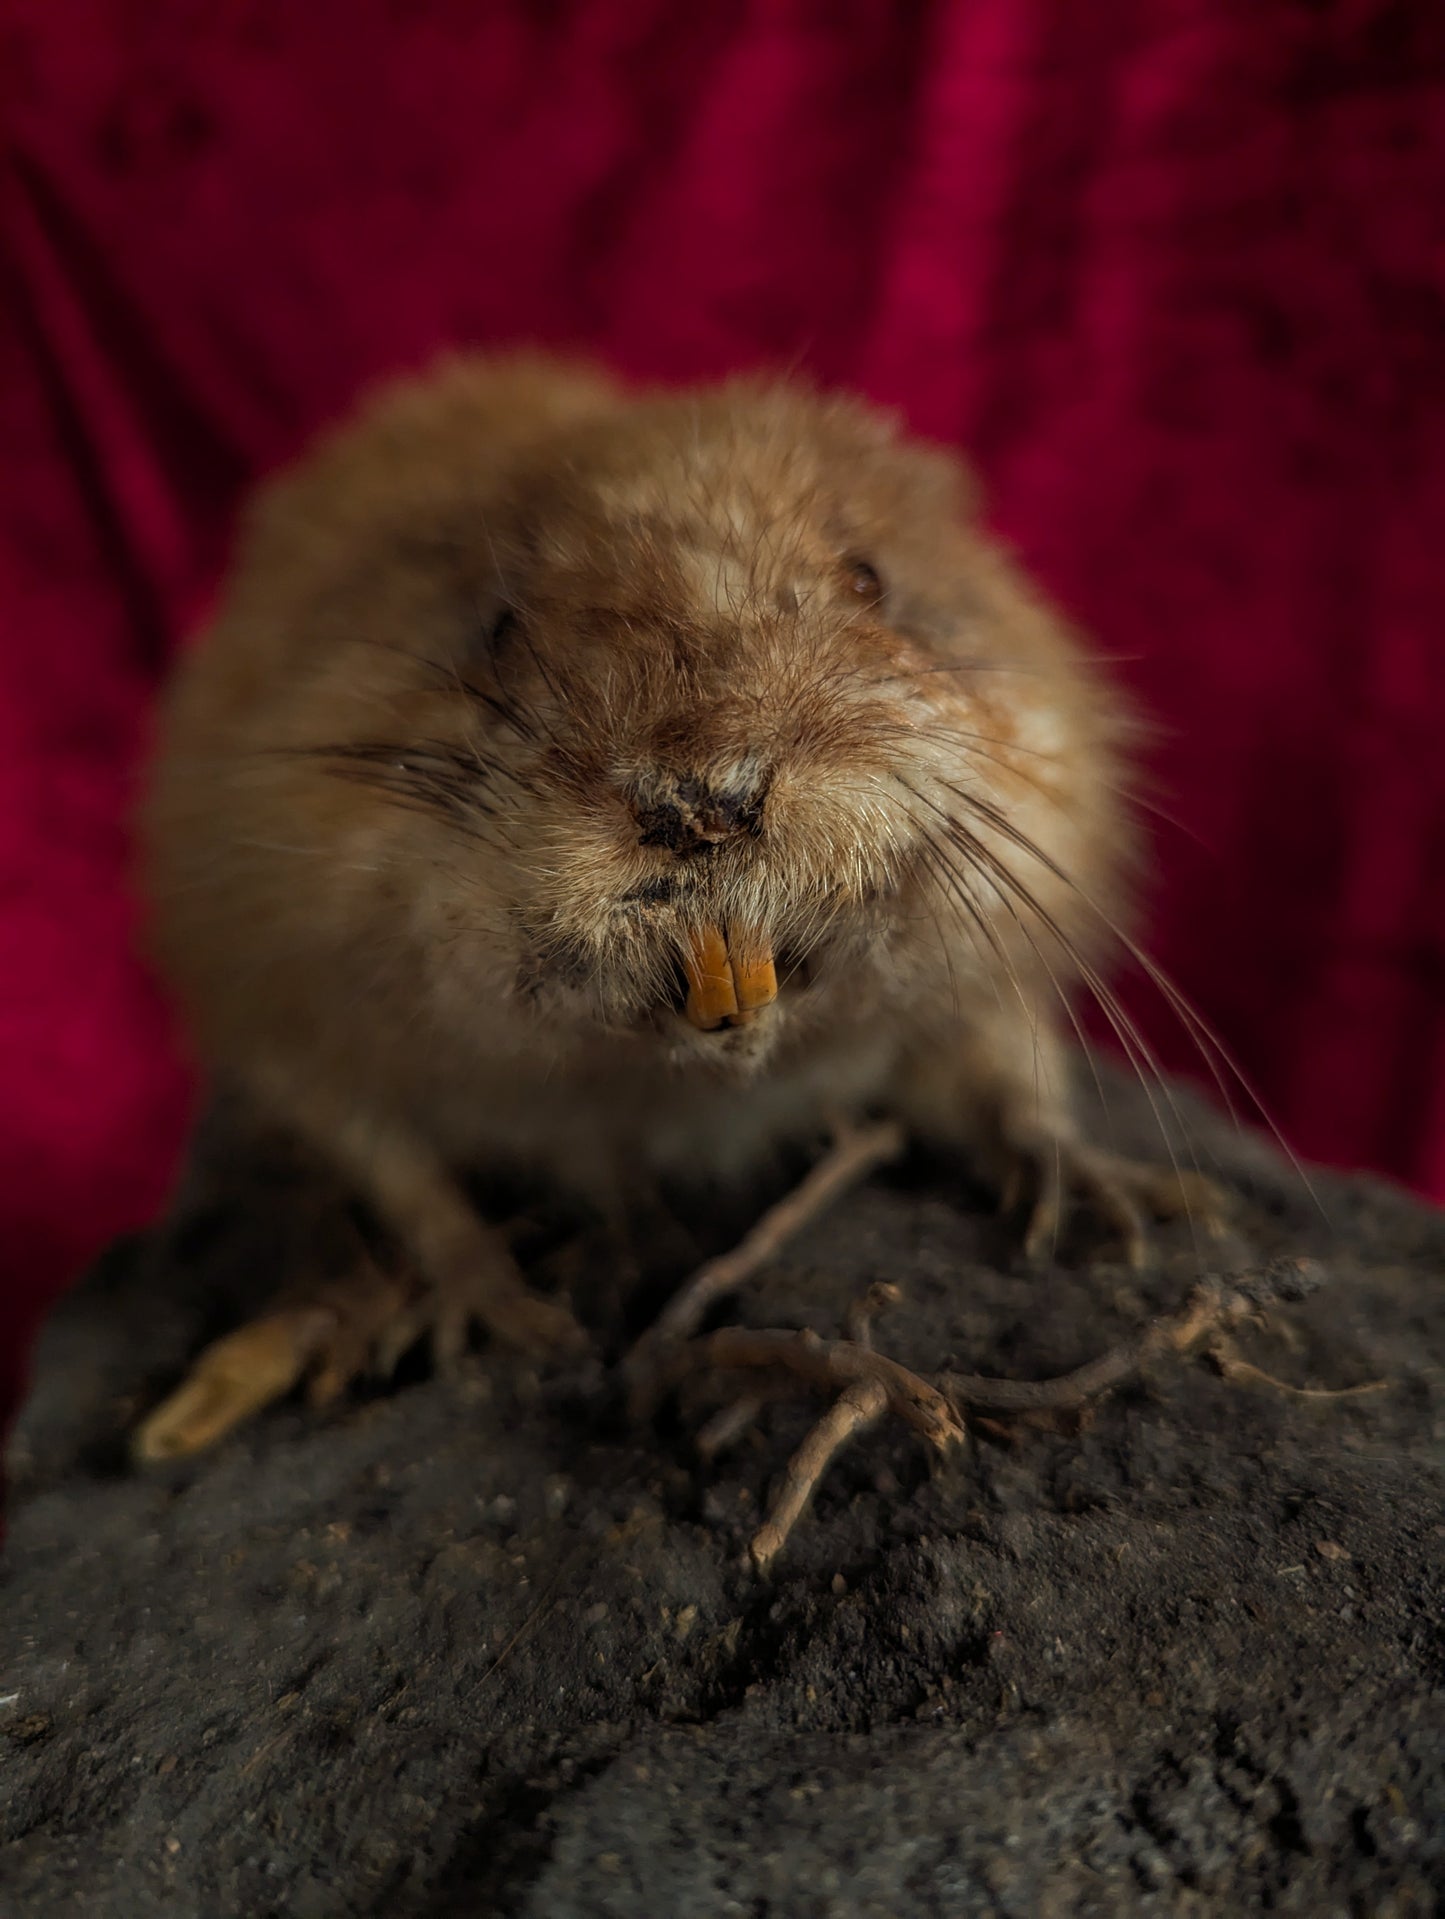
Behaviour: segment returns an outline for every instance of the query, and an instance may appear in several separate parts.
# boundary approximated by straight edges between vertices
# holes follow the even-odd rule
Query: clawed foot
[[[151,1461],[199,1453],[304,1382],[312,1406],[327,1406],[363,1373],[389,1378],[406,1351],[427,1337],[438,1370],[451,1368],[465,1350],[474,1326],[480,1324],[537,1360],[571,1358],[586,1349],[587,1337],[564,1305],[531,1292],[522,1283],[483,1273],[474,1284],[435,1288],[406,1273],[385,1273],[369,1262],[363,1269],[264,1315],[211,1344],[201,1353],[183,1382],[136,1430],[131,1450],[139,1460]]]
[[[1098,1214],[1117,1236],[1128,1264],[1138,1271],[1150,1264],[1150,1222],[1186,1217],[1213,1239],[1227,1232],[1227,1197],[1216,1183],[1194,1170],[1145,1164],[1082,1143],[1064,1141],[1019,1160],[1004,1190],[1005,1209],[1013,1209],[1027,1187],[1032,1204],[1022,1243],[1025,1257],[1032,1263],[1046,1262],[1052,1255],[1072,1204],[1081,1201]]]
[[[773,1494],[766,1519],[749,1543],[749,1557],[759,1572],[769,1569],[808,1507],[821,1478],[843,1447],[889,1414],[900,1418],[940,1455],[965,1442],[965,1427],[952,1403],[931,1383],[872,1349],[870,1321],[876,1311],[899,1297],[895,1286],[878,1286],[850,1313],[847,1339],[828,1341],[809,1331],[782,1331],[729,1327],[686,1342],[671,1353],[666,1384],[676,1384],[689,1373],[742,1372],[754,1383],[706,1424],[697,1442],[705,1457],[712,1458],[744,1431],[767,1401],[801,1385],[835,1395],[789,1462]]]
[[[844,1444],[892,1411],[942,1453],[964,1441],[966,1416],[1029,1422],[1078,1414],[1159,1360],[1184,1358],[1202,1347],[1226,1378],[1247,1380],[1292,1397],[1330,1402],[1384,1392],[1392,1382],[1382,1378],[1343,1386],[1299,1386],[1281,1381],[1242,1360],[1231,1343],[1233,1329],[1312,1295],[1328,1276],[1314,1260],[1284,1257],[1229,1276],[1205,1275],[1174,1311],[1149,1320],[1138,1332],[1070,1372],[1043,1380],[1015,1380],[950,1371],[927,1380],[872,1351],[870,1322],[875,1311],[899,1296],[892,1286],[876,1286],[849,1314],[846,1340],[826,1341],[811,1333],[727,1328],[686,1342],[671,1354],[666,1385],[700,1374],[746,1372],[750,1384],[702,1428],[698,1445],[708,1459],[741,1435],[767,1402],[801,1383],[836,1394],[790,1462],[775,1491],[766,1520],[750,1542],[750,1557],[760,1570],[772,1564],[807,1506],[822,1475]]]

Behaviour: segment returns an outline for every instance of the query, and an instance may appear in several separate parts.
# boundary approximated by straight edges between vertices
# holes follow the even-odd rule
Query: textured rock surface
[[[1392,1382],[1376,1396],[1309,1400],[1223,1379],[1201,1362],[1161,1367],[1102,1406],[1080,1434],[980,1432],[967,1456],[932,1474],[907,1433],[881,1430],[842,1458],[768,1584],[739,1563],[768,1484],[808,1421],[804,1405],[778,1407],[740,1450],[701,1470],[677,1417],[639,1436],[606,1391],[531,1379],[488,1351],[457,1381],[410,1377],[320,1416],[288,1406],[190,1467],[141,1477],[124,1466],[122,1432],[194,1344],[286,1266],[295,1193],[254,1170],[182,1235],[177,1255],[120,1247],[52,1322],[16,1441],[0,1627],[0,1911],[10,1914],[382,1915],[794,1915],[1432,1912],[1445,1874],[1445,1542],[1440,1407],[1445,1220],[1370,1182],[1321,1181],[1329,1227],[1268,1154],[1202,1121],[1259,1245],[1329,1253],[1333,1285],[1248,1340],[1255,1362],[1300,1383]],[[925,1171],[871,1184],[811,1231],[742,1309],[749,1321],[837,1328],[845,1303],[879,1275],[905,1285],[879,1341],[904,1361],[1036,1377],[1082,1362],[1183,1293],[1196,1266],[1185,1230],[1147,1280],[1105,1265],[1028,1278],[1000,1265],[998,1227]],[[589,1303],[594,1325],[612,1313],[605,1286]]]

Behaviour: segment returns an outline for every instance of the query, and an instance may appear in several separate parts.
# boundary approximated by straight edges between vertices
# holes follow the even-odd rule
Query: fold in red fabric
[[[996,524],[1160,719],[1155,761],[1166,809],[1150,948],[1238,1059],[1299,1151],[1445,1190],[1445,18],[1433,0],[756,0],[723,4],[321,0],[10,0],[0,32],[6,151],[0,217],[0,1076],[0,1346],[12,1367],[40,1306],[110,1235],[143,1222],[159,1202],[183,1132],[187,1081],[160,996],[133,955],[125,825],[157,679],[204,609],[239,494],[369,382],[455,342],[580,345],[638,376],[698,377],[765,362],[856,386],[976,457]],[[1169,1064],[1200,1070],[1189,1032],[1137,982],[1129,1001]]]

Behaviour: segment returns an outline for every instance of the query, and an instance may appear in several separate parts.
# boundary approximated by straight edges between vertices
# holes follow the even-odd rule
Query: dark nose
[[[763,796],[759,791],[715,790],[696,778],[685,778],[661,782],[633,801],[641,845],[663,847],[685,858],[708,853],[719,843],[743,836],[757,837],[762,832]]]

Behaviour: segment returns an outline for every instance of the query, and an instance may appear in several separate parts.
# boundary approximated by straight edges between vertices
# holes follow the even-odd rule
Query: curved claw
[[[1128,1265],[1137,1271],[1146,1268],[1150,1259],[1149,1218],[1164,1220],[1186,1215],[1213,1238],[1227,1231],[1225,1195],[1208,1177],[1191,1170],[1141,1164],[1113,1154],[1074,1143],[1041,1153],[1035,1164],[1035,1195],[1022,1245],[1027,1260],[1037,1263],[1050,1252],[1060,1232],[1070,1199],[1077,1197],[1092,1205],[1118,1236]],[[1016,1180],[1019,1168],[1013,1168],[1009,1179]]]
[[[564,1303],[519,1286],[504,1292],[491,1289],[472,1306],[476,1317],[482,1320],[493,1333],[534,1359],[545,1361],[581,1357],[592,1345],[587,1334]]]
[[[137,1460],[153,1461],[190,1455],[205,1449],[268,1404],[285,1396],[299,1383],[334,1327],[335,1315],[322,1308],[305,1308],[268,1315],[214,1342],[201,1355],[182,1384],[143,1421],[133,1437],[132,1450]]]
[[[319,1409],[337,1400],[352,1380],[369,1368],[388,1377],[411,1344],[430,1332],[438,1370],[445,1371],[461,1356],[474,1321],[539,1361],[580,1355],[589,1349],[588,1337],[563,1303],[534,1294],[520,1282],[498,1284],[494,1273],[480,1274],[472,1285],[444,1291],[421,1286],[408,1275],[380,1273],[369,1265],[343,1285],[323,1289],[320,1299],[268,1314],[232,1332],[205,1349],[177,1389],[139,1425],[131,1442],[135,1459],[147,1463],[199,1453],[307,1379],[309,1404]]]

